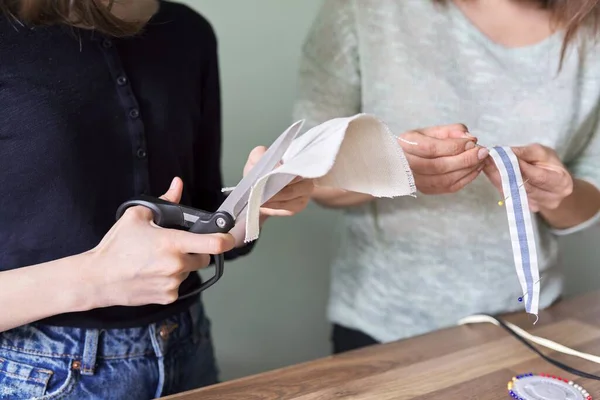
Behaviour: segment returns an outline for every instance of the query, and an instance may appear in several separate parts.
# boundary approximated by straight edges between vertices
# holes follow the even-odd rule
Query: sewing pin
[[[519,303],[520,302],[523,302],[524,297],[526,296],[528,292],[526,292],[523,296],[518,298]],[[534,283],[534,286],[541,281],[541,277],[537,282]]]
[[[509,195],[503,200],[498,201],[498,205],[501,206],[503,206],[506,200],[508,200],[511,196]],[[528,182],[529,179],[526,179],[518,188],[520,189],[524,184]]]
[[[397,136],[396,139],[408,144],[413,145],[418,145],[418,143],[409,141],[401,137]]]

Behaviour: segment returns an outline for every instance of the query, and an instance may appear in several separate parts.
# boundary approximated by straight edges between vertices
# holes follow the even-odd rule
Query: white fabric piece
[[[297,177],[314,179],[316,186],[335,188],[389,198],[401,196],[416,196],[416,189],[413,176],[403,151],[395,138],[385,124],[375,117],[367,114],[358,114],[351,117],[333,119],[315,127],[295,139],[282,158],[282,165],[262,177],[253,185],[246,211],[245,224],[237,224],[231,232],[236,239],[241,238],[241,225],[245,228],[244,241],[249,242],[258,239],[260,207]]]
[[[490,155],[494,161],[500,174],[511,239],[515,266],[523,294],[522,300],[525,305],[527,312],[538,316],[540,282],[536,243],[527,196],[518,160],[511,147],[499,147],[489,148]]]

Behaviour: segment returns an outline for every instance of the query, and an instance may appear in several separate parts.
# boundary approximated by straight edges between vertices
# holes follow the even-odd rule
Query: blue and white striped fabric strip
[[[522,290],[526,311],[537,316],[539,303],[539,274],[536,245],[526,191],[517,158],[510,147],[494,147],[489,149],[492,157],[499,171],[501,179],[503,192],[505,197],[505,204],[508,220],[514,258],[515,266]]]

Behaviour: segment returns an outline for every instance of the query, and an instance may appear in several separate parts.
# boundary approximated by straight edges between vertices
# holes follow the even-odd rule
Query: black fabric
[[[370,336],[360,331],[352,329],[337,324],[333,324],[332,335],[333,353],[337,354],[358,349],[369,346],[378,344],[380,343]]]
[[[139,194],[160,195],[166,191],[173,177],[178,176],[185,182],[182,203],[209,211],[215,211],[223,200],[220,165],[221,143],[221,114],[217,42],[210,24],[201,16],[184,5],[163,1],[159,11],[139,36],[123,39],[108,38],[92,31],[62,26],[27,28],[7,17],[0,17],[0,200],[0,271],[24,267],[84,252],[96,246],[114,222],[116,210],[121,203]],[[167,306],[115,307],[52,317],[41,322],[60,325],[103,328],[136,326],[161,319],[190,306],[194,298]],[[197,274],[193,274],[181,285],[181,294],[198,287],[200,280]],[[226,254],[229,260],[249,252],[252,245]]]

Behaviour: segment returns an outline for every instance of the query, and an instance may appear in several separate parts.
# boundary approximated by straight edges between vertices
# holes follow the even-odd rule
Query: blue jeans
[[[102,330],[58,327],[32,324],[0,333],[0,399],[108,399],[146,400],[217,383],[218,375],[210,333],[210,322],[205,316],[201,303],[197,303],[187,311],[155,324],[138,328]]]

